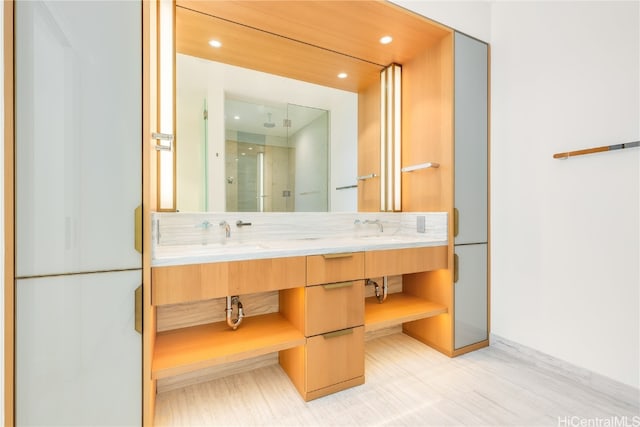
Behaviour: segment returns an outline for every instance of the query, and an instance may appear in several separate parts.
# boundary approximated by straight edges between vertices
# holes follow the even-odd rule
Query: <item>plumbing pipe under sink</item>
[[[388,276],[382,276],[383,284],[381,287],[375,280],[367,279],[366,285],[374,285],[375,295],[379,303],[383,303],[386,300],[388,292]]]
[[[226,299],[226,308],[225,308],[227,324],[235,331],[241,323],[244,316],[243,307],[240,301],[239,296],[227,296]],[[238,310],[238,314],[236,319],[232,318],[234,304],[237,305]]]

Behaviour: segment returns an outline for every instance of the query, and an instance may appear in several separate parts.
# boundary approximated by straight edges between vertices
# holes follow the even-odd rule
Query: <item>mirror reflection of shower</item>
[[[257,212],[328,211],[328,173],[327,168],[329,143],[328,139],[329,123],[328,111],[320,109],[289,104],[249,101],[228,95],[225,98],[225,177],[226,211]]]

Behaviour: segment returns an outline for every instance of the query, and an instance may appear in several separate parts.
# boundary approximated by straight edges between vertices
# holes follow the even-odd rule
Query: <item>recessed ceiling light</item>
[[[235,120],[239,120],[240,118],[240,116],[236,115],[234,117]]]
[[[341,79],[344,79],[348,77],[348,74],[344,72],[342,72],[338,74],[337,77]]]
[[[214,39],[215,40],[210,40],[209,43],[210,46],[216,48],[220,48],[222,45],[223,44],[219,41]]]
[[[388,44],[392,42],[393,40],[393,38],[391,36],[387,35],[382,37],[381,37],[379,41],[382,44]]]

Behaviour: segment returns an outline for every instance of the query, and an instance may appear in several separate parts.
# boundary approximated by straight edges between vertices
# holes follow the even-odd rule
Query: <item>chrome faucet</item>
[[[371,220],[368,219],[363,221],[363,224],[374,224],[378,225],[379,231],[382,232],[383,232],[383,225],[379,219]]]
[[[221,221],[219,224],[221,228],[224,228],[225,232],[225,236],[226,238],[230,238],[231,234],[231,228],[227,221]]]
[[[205,230],[211,227],[214,224],[212,224],[207,220],[206,220],[201,223],[197,225],[196,226],[196,227],[201,228]]]

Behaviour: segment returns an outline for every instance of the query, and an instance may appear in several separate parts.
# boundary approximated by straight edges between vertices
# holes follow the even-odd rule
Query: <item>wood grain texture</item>
[[[394,62],[403,63],[451,32],[448,28],[387,2],[375,1],[342,2],[324,1],[289,2],[285,1],[185,1],[177,1],[179,17],[186,12],[208,20],[200,26],[178,24],[178,48],[179,52],[198,50],[216,60],[276,74],[281,70],[289,77],[356,92],[378,78],[375,74],[384,66]],[[223,40],[223,48],[214,51],[205,43],[216,36]],[[391,32],[395,40],[389,45],[379,44],[380,37]],[[351,76],[342,80],[334,78],[341,66]]]
[[[353,92],[357,92],[378,78],[381,66],[312,45],[217,18],[177,7],[177,52],[188,55],[303,81]],[[224,45],[218,49],[214,49],[207,43],[212,39],[220,40]],[[349,78],[341,79],[336,76],[341,72],[347,73]]]
[[[380,187],[381,183],[380,172],[380,153],[381,93],[379,79],[358,92],[358,153],[357,176],[369,176],[373,173],[377,176],[366,179],[358,180],[358,211],[365,212],[380,212]]]
[[[312,337],[307,339],[306,359],[306,392],[317,391],[356,378],[364,376],[364,327],[360,326],[349,330],[347,334],[337,336],[321,335]]]
[[[152,375],[154,379],[163,378],[221,364],[250,358],[305,344],[305,336],[283,317],[279,312],[265,315],[245,318],[237,330],[231,330],[225,322],[220,322],[165,332],[157,334],[153,362]]]
[[[189,303],[157,306],[157,332],[161,332],[174,329],[177,329],[225,320],[226,316],[225,310],[226,302],[226,298],[218,298]],[[279,295],[278,291],[244,295],[241,298],[245,315],[250,316],[254,316],[271,313],[279,311]]]
[[[239,295],[305,286],[306,268],[306,257],[298,257],[263,259],[201,264],[195,264],[152,268],[153,296],[153,303],[157,305],[181,303],[223,297],[229,295]]]
[[[407,294],[401,293],[395,293],[387,296],[387,299],[383,303],[379,303],[376,297],[370,297],[365,300],[365,331],[368,332],[391,327],[395,325],[435,316],[440,314],[447,313],[447,307],[436,303]]]
[[[453,36],[447,36],[435,45],[403,64],[402,106],[403,110],[402,123],[403,138],[402,155],[402,167],[428,162],[437,162],[441,166],[435,169],[431,168],[402,174],[402,202],[403,211],[447,211],[452,219],[453,199],[453,108],[454,98],[453,75]]]
[[[275,365],[158,395],[156,422],[160,426],[214,425],[242,426],[255,425],[285,425],[308,426],[331,425],[392,425],[397,426],[456,425],[532,426],[558,425],[558,417],[576,416],[582,418],[634,417],[640,414],[637,390],[629,402],[609,393],[610,388],[583,382],[581,376],[566,369],[551,369],[529,354],[515,354],[501,346],[491,346],[460,357],[451,359],[403,334],[394,334],[366,342],[366,384],[305,403],[280,367]]]
[[[440,304],[448,308],[448,313],[433,317],[403,324],[403,332],[425,343],[450,356],[453,354],[453,319],[452,315],[454,308],[452,273],[451,269],[411,274],[403,276],[403,292]]]
[[[356,252],[342,257],[326,257],[322,255],[314,255],[306,257],[307,286],[314,285],[361,279],[364,277],[365,254],[362,252]]]
[[[401,249],[370,251],[365,252],[365,277],[376,277],[411,273],[435,270],[447,268],[448,246],[436,246],[430,247]]]
[[[4,257],[3,261],[4,281],[3,293],[4,297],[3,331],[4,363],[3,369],[4,375],[4,407],[4,423],[9,426],[14,424],[14,375],[15,362],[14,358],[15,350],[15,249],[14,206],[15,202],[14,185],[14,157],[15,153],[14,144],[14,47],[14,2],[10,0],[4,2],[3,19],[3,31],[4,109],[4,134],[4,169],[3,173]]]
[[[305,333],[307,337],[327,332],[364,325],[364,280],[348,282],[349,286],[335,288],[331,288],[323,285],[319,285],[305,288]]]

